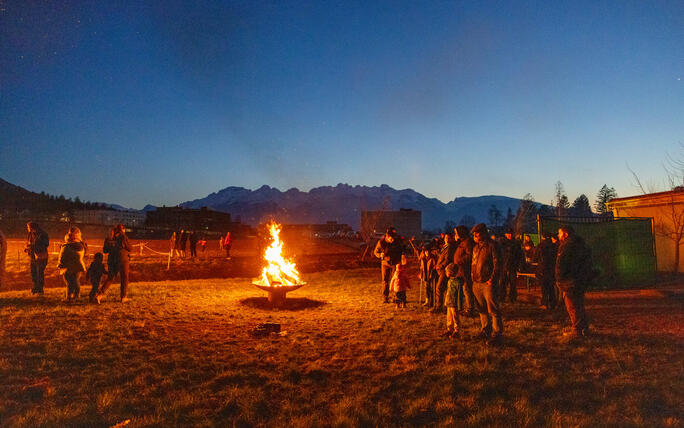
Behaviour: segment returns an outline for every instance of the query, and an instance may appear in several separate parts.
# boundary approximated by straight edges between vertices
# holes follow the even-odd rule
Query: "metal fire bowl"
[[[276,287],[266,286],[258,284],[253,283],[251,284],[262,290],[270,293],[273,292],[278,292],[287,293],[291,291],[293,291],[300,288],[306,284],[298,284],[287,286],[280,286]]]
[[[304,283],[287,286],[271,287],[253,283],[251,284],[268,293],[268,301],[275,307],[281,307],[284,305],[286,298],[286,293],[293,291],[305,285]]]

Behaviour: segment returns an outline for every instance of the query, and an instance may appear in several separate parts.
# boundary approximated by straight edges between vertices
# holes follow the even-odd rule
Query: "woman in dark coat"
[[[81,232],[78,227],[72,226],[65,237],[65,242],[61,247],[59,255],[59,266],[60,272],[63,276],[64,281],[67,286],[67,301],[78,299],[80,292],[80,276],[85,270],[84,256],[87,250],[87,245],[83,242]]]
[[[105,240],[103,247],[103,252],[109,253],[107,261],[108,267],[108,274],[106,279],[100,288],[96,296],[96,300],[98,304],[103,300],[106,292],[116,275],[120,274],[120,297],[122,304],[128,301],[127,293],[129,280],[130,262],[130,254],[131,248],[127,237],[125,233],[125,229],[122,224],[118,224],[113,229]]]

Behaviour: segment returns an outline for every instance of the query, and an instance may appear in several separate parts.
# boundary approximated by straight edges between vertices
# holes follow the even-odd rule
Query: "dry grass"
[[[133,284],[132,301],[124,305],[110,301],[97,305],[61,303],[63,289],[48,289],[44,299],[33,298],[25,291],[0,293],[0,426],[109,426],[130,419],[130,426],[395,426],[418,425],[449,426],[684,426],[683,308],[682,301],[625,293],[591,295],[588,308],[595,326],[595,336],[577,346],[559,338],[565,314],[547,314],[528,304],[505,305],[506,341],[501,348],[489,348],[478,342],[457,343],[440,338],[444,317],[427,314],[417,306],[417,290],[410,291],[411,307],[402,311],[380,302],[377,269],[360,269],[307,274],[308,285],[290,295],[324,303],[320,305],[301,305],[298,310],[264,310],[240,302],[263,294],[245,279],[201,280]],[[249,329],[265,321],[279,322],[287,334],[262,338],[249,336]],[[468,335],[478,332],[474,320],[465,321]]]

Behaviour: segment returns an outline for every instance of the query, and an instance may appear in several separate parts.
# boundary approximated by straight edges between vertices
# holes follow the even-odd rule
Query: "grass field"
[[[62,303],[63,289],[47,289],[45,298],[35,298],[25,291],[0,292],[0,426],[110,426],[129,420],[131,426],[395,426],[418,425],[451,426],[684,426],[684,331],[683,300],[623,291],[588,295],[588,309],[596,334],[578,345],[559,337],[567,318],[564,312],[549,314],[530,304],[504,305],[506,340],[500,348],[489,348],[481,342],[457,342],[441,338],[444,316],[428,314],[417,305],[417,289],[409,291],[410,307],[402,310],[381,303],[377,269],[355,269],[306,274],[308,285],[290,294],[293,310],[263,310],[264,293],[249,285],[248,278],[133,283],[132,301],[123,305],[114,301],[117,290],[110,290],[111,299],[100,305]],[[267,321],[280,323],[285,333],[261,338],[248,334],[255,325]],[[471,336],[478,332],[474,319],[467,319],[465,331]]]

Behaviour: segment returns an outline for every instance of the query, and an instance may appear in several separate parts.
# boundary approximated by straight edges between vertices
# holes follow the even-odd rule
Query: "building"
[[[648,217],[653,218],[653,227],[654,231],[657,266],[658,271],[673,272],[676,264],[678,273],[684,272],[684,263],[681,259],[681,255],[684,248],[684,188],[680,187],[670,191],[613,199],[605,205],[612,211],[615,218],[634,217]]]
[[[122,224],[128,227],[142,227],[145,225],[147,213],[143,211],[125,211],[98,209],[96,210],[78,210],[74,212],[72,218],[74,223],[78,223],[100,225],[111,225]]]
[[[212,210],[205,207],[198,209],[192,209],[180,207],[157,207],[156,209],[147,213],[146,227],[151,228],[163,228],[177,230],[181,229],[201,231],[215,231],[220,232],[233,231],[234,225],[231,220],[231,214]]]
[[[339,224],[335,221],[329,221],[323,224],[282,224],[282,232],[291,235],[298,235],[307,238],[318,238],[323,239],[344,237],[353,232],[353,230],[348,224]]]
[[[363,234],[367,236],[379,235],[385,233],[386,229],[391,226],[395,227],[400,235],[407,238],[416,237],[420,237],[422,233],[422,212],[410,209],[401,209],[398,211],[362,211],[361,216],[361,229]]]

